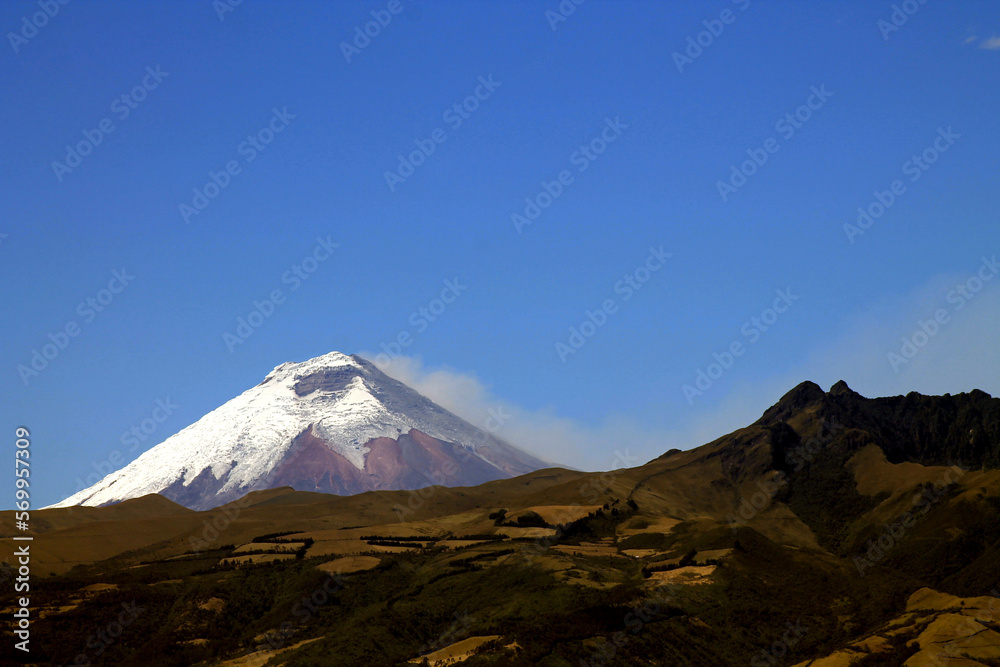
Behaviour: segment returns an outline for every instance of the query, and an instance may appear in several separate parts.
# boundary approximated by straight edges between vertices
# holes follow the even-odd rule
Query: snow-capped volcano
[[[449,486],[470,485],[530,472],[547,464],[482,431],[378,370],[373,364],[357,356],[333,352],[304,362],[280,364],[260,383],[139,456],[134,462],[52,507],[80,505],[99,506],[157,492],[192,509],[208,509],[231,501],[251,491],[288,485],[300,490],[347,494],[380,489],[414,489],[438,483]]]

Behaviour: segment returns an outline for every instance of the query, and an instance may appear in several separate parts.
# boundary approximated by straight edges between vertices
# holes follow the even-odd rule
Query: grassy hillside
[[[966,597],[984,596],[1000,582],[1000,472],[993,467],[995,400],[976,395],[865,400],[841,385],[828,394],[807,383],[793,390],[755,424],[694,450],[672,452],[637,468],[597,474],[551,469],[475,487],[365,493],[348,498],[274,488],[208,512],[192,512],[154,496],[107,508],[77,508],[36,512],[33,639],[42,657],[58,664],[159,665],[402,665],[462,656],[464,665],[705,665],[788,664],[834,655],[846,665],[897,665],[924,648],[916,639],[941,615],[955,614],[944,609],[905,616],[906,636],[886,630],[922,587]],[[954,453],[968,455],[975,465],[936,464]],[[4,513],[5,540],[12,534],[9,513]],[[997,664],[985,653],[974,664]],[[0,601],[9,608],[13,594],[8,590]],[[953,649],[967,640],[956,634]]]

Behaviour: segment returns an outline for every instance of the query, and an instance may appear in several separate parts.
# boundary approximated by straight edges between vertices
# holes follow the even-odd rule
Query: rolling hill
[[[154,494],[109,507],[51,509],[34,513],[36,558],[35,630],[40,653],[64,664],[82,653],[97,661],[87,641],[132,603],[143,609],[99,655],[108,664],[137,665],[444,665],[635,665],[998,665],[1000,621],[1000,401],[978,391],[950,396],[862,397],[841,381],[827,392],[809,381],[792,389],[754,423],[691,451],[670,451],[639,467],[594,473],[548,468],[470,486],[375,491],[339,496],[284,487],[255,491],[216,508],[192,512]],[[3,540],[13,535],[11,513],[3,513]]]

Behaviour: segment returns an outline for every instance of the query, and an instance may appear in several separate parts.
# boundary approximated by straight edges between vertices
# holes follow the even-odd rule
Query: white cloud
[[[478,427],[486,429],[502,418],[503,424],[495,431],[495,435],[532,454],[553,463],[584,470],[605,470],[615,467],[628,467],[642,464],[672,448],[691,447],[691,443],[675,434],[648,429],[625,417],[608,414],[599,426],[591,427],[560,415],[551,407],[534,410],[525,408],[510,400],[496,396],[476,375],[445,368],[426,369],[419,357],[398,356],[379,369],[399,380]],[[374,354],[362,351],[361,355],[374,362]],[[626,466],[621,455],[633,457]]]
[[[973,272],[935,277],[896,303],[884,303],[854,318],[835,341],[813,355],[805,371],[819,380],[833,381],[842,376],[856,391],[869,396],[899,395],[914,391],[926,394],[958,393],[978,388],[994,395],[1000,394],[1000,353],[996,333],[1000,328],[1000,277],[994,277],[967,300],[954,290],[959,284],[971,280],[974,288],[981,284]],[[893,365],[888,358],[891,351],[903,359],[903,337],[918,343],[905,351],[918,350],[909,362]],[[934,330],[933,318],[939,310],[948,318],[922,347],[923,329]]]
[[[985,39],[979,44],[979,48],[989,50],[1000,50],[1000,36],[994,36],[989,38]]]
[[[839,329],[817,344],[805,363],[775,371],[770,377],[741,379],[710,408],[677,412],[670,430],[649,427],[626,415],[605,415],[598,426],[590,426],[560,415],[554,407],[532,410],[518,405],[514,400],[498,397],[475,375],[448,369],[426,369],[419,358],[398,357],[382,370],[482,429],[491,415],[509,415],[496,435],[544,459],[583,470],[606,470],[615,465],[616,452],[627,452],[638,459],[632,465],[644,463],[672,448],[692,449],[754,422],[786,392],[807,379],[827,390],[841,378],[860,394],[870,397],[899,395],[915,391],[924,394],[962,393],[977,388],[996,396],[1000,395],[1000,350],[997,333],[1000,329],[1000,275],[993,278],[959,310],[947,297],[957,285],[974,277],[978,264],[969,273],[937,276],[902,298],[886,299],[846,320]],[[937,310],[944,309],[950,318],[909,361],[895,371],[887,358],[890,351],[901,355],[902,337],[911,338],[921,330],[919,322],[932,321]],[[663,396],[664,410],[677,409]],[[372,360],[374,354],[361,354]]]
[[[995,276],[977,293],[960,308],[947,297],[960,301],[954,287],[973,278],[977,266],[968,273],[936,276],[914,291],[894,300],[887,299],[852,317],[825,341],[819,341],[806,362],[787,369],[777,369],[774,376],[763,380],[737,384],[720,402],[711,415],[697,417],[704,422],[701,432],[707,441],[753,422],[782,395],[802,381],[813,380],[826,391],[838,380],[844,379],[852,389],[867,397],[902,395],[914,391],[927,395],[954,394],[978,389],[1000,397],[1000,347],[997,333],[1000,329],[1000,276]],[[911,359],[894,370],[888,356],[891,351],[902,356],[903,337],[911,338],[921,330],[920,322],[928,323],[938,310],[944,310],[949,318]]]

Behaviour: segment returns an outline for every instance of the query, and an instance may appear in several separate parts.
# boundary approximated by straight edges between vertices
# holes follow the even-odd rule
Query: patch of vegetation
[[[617,545],[619,550],[646,549],[657,550],[662,551],[670,548],[673,544],[674,540],[666,534],[650,532],[648,533],[642,533],[626,537],[619,540]]]
[[[490,515],[494,520],[495,525],[509,527],[528,528],[532,527],[545,528],[552,528],[553,526],[549,524],[537,513],[533,511],[529,511],[522,514],[515,519],[511,521],[506,520],[506,510],[500,510]]]
[[[416,541],[425,542],[434,542],[443,539],[437,536],[418,535],[406,536],[390,536],[368,535],[360,538],[362,540],[369,541],[373,540],[386,541],[405,541],[412,542]]]
[[[461,541],[502,541],[508,539],[502,535],[488,533],[484,534],[473,534],[454,536],[447,537],[448,540]]]
[[[841,555],[846,555],[852,546],[848,543],[851,524],[884,500],[886,496],[870,497],[859,494],[853,475],[847,469],[847,461],[860,446],[864,439],[854,433],[809,453],[810,460],[801,459],[795,469],[783,461],[787,482],[777,488],[773,500],[787,504],[798,517],[810,527],[823,547]]]
[[[492,559],[494,560],[502,556],[516,553],[516,549],[502,549],[500,550],[492,551],[476,554],[466,557],[449,561],[448,565],[452,567],[464,567],[472,563],[479,561]]]
[[[549,528],[551,527],[537,512],[529,511],[518,516],[514,522],[509,522],[502,524],[508,526]]]
[[[394,547],[399,547],[417,549],[422,549],[424,544],[403,541],[394,539],[369,539],[365,542],[371,546]]]
[[[301,531],[285,531],[283,532],[276,532],[263,535],[252,538],[251,542],[255,543],[264,542],[293,542],[302,541],[292,539],[284,540],[278,539],[286,536],[301,533]]]
[[[583,541],[589,541],[616,536],[618,527],[632,517],[632,509],[622,510],[617,507],[618,500],[615,500],[610,504],[568,524],[563,524],[556,526],[556,540],[560,543],[576,545]]]
[[[636,530],[643,530],[653,525],[651,520],[649,518],[641,516],[636,516],[625,524],[625,528]]]

